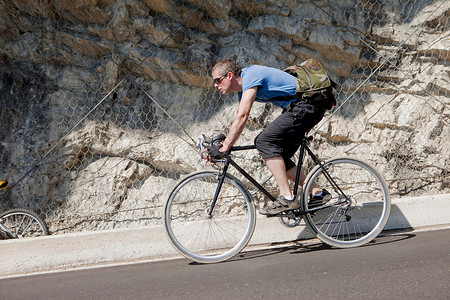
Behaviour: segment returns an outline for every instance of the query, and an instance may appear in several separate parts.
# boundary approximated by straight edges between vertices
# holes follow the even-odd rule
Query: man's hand
[[[222,151],[218,150],[222,148],[222,145],[214,145],[214,144],[212,145],[207,147],[207,153],[211,159],[212,158],[214,160],[222,159],[227,153],[225,152],[220,152]]]
[[[220,151],[221,147],[222,149],[222,145],[216,145],[212,144],[214,145],[209,146],[206,148],[201,152],[202,156],[201,157],[206,160],[206,164],[214,165],[217,160],[221,159],[226,156],[229,153],[227,152]]]
[[[208,163],[213,166],[215,162],[220,159],[224,158],[228,153],[229,152],[223,152],[218,150],[223,146],[221,145],[213,145],[206,147],[202,152],[202,158]]]

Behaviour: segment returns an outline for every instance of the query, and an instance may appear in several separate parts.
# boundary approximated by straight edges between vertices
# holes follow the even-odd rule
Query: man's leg
[[[296,173],[298,168],[295,166],[291,168],[286,172],[285,169],[285,165],[284,160],[280,157],[272,157],[265,159],[266,164],[274,177],[276,181],[280,191],[280,195],[287,196],[292,196],[293,194],[289,185],[288,180],[295,182]],[[315,184],[313,184],[311,191],[310,191],[313,195],[319,193],[322,189]],[[302,186],[304,181],[306,178],[306,174],[301,170],[300,175],[299,185]]]
[[[281,156],[276,156],[278,157],[272,157],[264,159],[267,166],[274,177],[278,186],[280,191],[280,195],[288,197],[293,195],[289,185],[288,178],[284,161]],[[295,179],[295,174],[294,177]]]
[[[259,212],[264,215],[272,215],[286,211],[292,210],[298,208],[300,202],[295,201],[289,185],[285,162],[281,156],[275,156],[264,159],[268,167],[275,179],[280,190],[280,194],[275,201],[271,203],[266,207],[261,208]]]
[[[295,180],[295,167],[292,171],[294,163],[287,163],[283,158],[291,157],[297,150],[300,145],[304,133],[318,123],[323,116],[323,112],[317,110],[314,106],[305,104],[283,113],[279,116],[262,131],[255,139],[255,144],[261,155],[265,161],[270,171],[274,177],[279,188],[281,196],[292,197],[292,192],[288,180],[290,176]],[[303,173],[301,182],[303,182],[306,176]],[[289,169],[290,173],[286,172],[286,167]]]
[[[295,182],[296,174],[297,170],[297,166],[294,166],[287,171],[287,178],[293,182]],[[311,193],[314,195],[319,193],[323,190],[314,183],[313,184],[311,190],[308,192]],[[299,185],[302,186],[306,178],[306,174],[305,174],[302,169],[300,172],[300,176]]]

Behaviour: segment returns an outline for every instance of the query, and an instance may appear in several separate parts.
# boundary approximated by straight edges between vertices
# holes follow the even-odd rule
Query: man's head
[[[241,69],[234,61],[227,59],[220,61],[213,67],[212,74],[214,82],[214,85],[221,93],[226,94],[235,91],[239,90],[241,81],[240,82]]]

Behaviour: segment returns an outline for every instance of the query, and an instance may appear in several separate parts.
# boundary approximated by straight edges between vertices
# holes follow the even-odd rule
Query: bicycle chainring
[[[294,216],[293,218],[292,214],[285,214],[288,216],[279,216],[278,219],[280,223],[284,226],[288,228],[293,228],[300,225],[301,219],[302,219],[300,216],[296,217]]]

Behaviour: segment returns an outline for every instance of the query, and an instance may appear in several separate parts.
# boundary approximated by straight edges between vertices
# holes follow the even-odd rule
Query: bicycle
[[[307,145],[314,139],[310,136],[302,139],[294,188],[294,196],[300,195],[300,208],[270,216],[279,218],[282,224],[291,227],[298,226],[303,218],[308,229],[321,241],[331,246],[342,248],[361,246],[373,240],[383,229],[389,217],[390,211],[390,197],[385,180],[375,169],[363,160],[352,158],[336,158],[322,163]],[[201,263],[216,263],[230,259],[241,251],[251,239],[256,224],[256,209],[250,193],[241,181],[226,172],[231,165],[269,199],[275,201],[274,197],[260,184],[232,159],[232,152],[256,149],[254,145],[233,146],[225,157],[218,161],[221,165],[219,171],[204,171],[193,173],[180,180],[171,192],[166,203],[164,218],[165,229],[170,242],[180,254],[191,260]],[[308,193],[315,184],[330,191],[332,197],[328,202],[315,206],[309,203]],[[316,166],[308,174],[300,191],[298,185],[305,152],[311,157]],[[198,147],[200,152],[209,145],[220,143],[224,135],[209,139],[202,135],[199,139]]]
[[[26,209],[12,209],[4,212],[0,214],[0,239],[12,239],[29,237],[44,236],[48,234],[48,229],[46,223],[39,217],[37,213]],[[6,189],[8,185],[7,181],[3,180],[0,183],[0,189]]]

